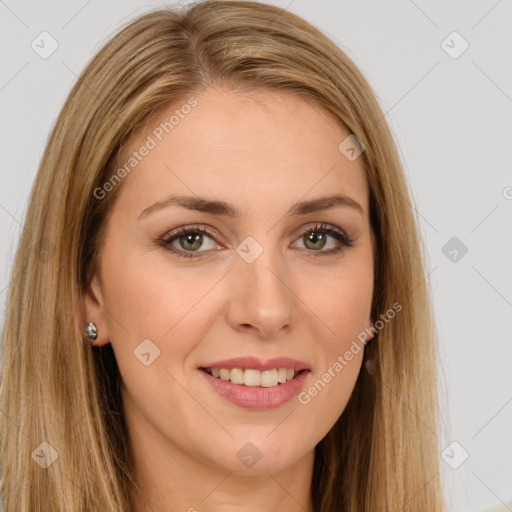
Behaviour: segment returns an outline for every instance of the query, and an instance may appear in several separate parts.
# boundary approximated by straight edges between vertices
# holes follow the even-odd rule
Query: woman
[[[305,510],[309,512],[410,510],[428,512],[442,510],[438,462],[434,333],[419,241],[404,176],[390,132],[370,87],[352,61],[324,35],[300,18],[275,7],[254,2],[201,2],[182,12],[163,8],[130,22],[91,61],[72,90],[51,134],[32,192],[12,275],[4,333],[1,386],[1,492],[6,510],[45,511]]]

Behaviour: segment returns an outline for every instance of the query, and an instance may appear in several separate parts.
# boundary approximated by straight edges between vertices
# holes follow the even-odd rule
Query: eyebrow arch
[[[180,206],[188,209],[216,215],[235,217],[242,217],[241,212],[234,206],[223,201],[213,200],[191,196],[171,195],[165,199],[157,202],[142,211],[138,218],[140,219],[155,211],[172,206]],[[322,197],[306,201],[299,202],[292,206],[284,216],[287,217],[299,215],[303,215],[314,212],[326,210],[335,207],[347,207],[357,211],[364,217],[364,210],[358,202],[348,196],[341,194],[335,194],[328,196]]]

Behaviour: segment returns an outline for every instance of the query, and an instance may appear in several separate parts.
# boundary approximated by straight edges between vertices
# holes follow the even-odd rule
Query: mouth
[[[261,370],[252,368],[213,368],[205,367],[199,369],[216,379],[233,383],[231,384],[255,388],[272,388],[284,385],[287,382],[297,378],[300,374],[310,371],[305,369],[299,370],[291,368],[284,368],[284,367],[265,370]]]
[[[299,370],[288,368],[278,368],[266,370],[260,370],[248,368],[217,368],[203,367],[198,369],[216,394],[241,408],[256,410],[270,410],[281,406],[290,401],[298,395],[304,387],[307,378],[311,371],[307,369]]]

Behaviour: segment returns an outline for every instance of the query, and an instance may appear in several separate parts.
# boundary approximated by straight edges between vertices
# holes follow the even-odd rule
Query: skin
[[[94,345],[112,344],[122,377],[122,399],[138,476],[148,495],[147,502],[134,491],[135,511],[312,511],[310,496],[315,445],[327,434],[347,404],[361,367],[363,349],[305,406],[294,399],[274,409],[254,410],[238,407],[216,393],[197,367],[217,361],[250,354],[263,359],[286,356],[307,362],[311,368],[304,389],[309,388],[351,345],[361,331],[372,325],[370,315],[373,287],[373,239],[368,216],[369,194],[361,157],[349,162],[337,147],[349,134],[329,112],[289,92],[262,91],[240,93],[223,88],[210,88],[197,95],[198,105],[123,179],[122,188],[107,221],[105,241],[81,319],[95,322],[99,333]],[[143,210],[173,193],[227,201],[242,211],[239,219],[170,206],[138,218]],[[157,242],[179,226],[208,227],[214,237],[203,236],[198,258],[180,258]],[[347,195],[362,206],[363,212],[344,206],[292,217],[284,217],[294,203],[336,193]],[[326,252],[341,244],[329,234],[324,244],[306,243],[301,230],[322,222],[346,234],[354,243],[335,255]],[[124,158],[140,147],[158,124],[171,116],[176,104],[150,121],[125,150]],[[249,235],[261,245],[263,253],[250,265],[236,253],[237,246]],[[160,349],[160,355],[147,367],[133,353],[147,338]],[[236,453],[249,441],[258,448],[262,458],[250,468],[242,464]],[[180,245],[179,237],[171,245],[177,250],[193,252],[190,244]]]

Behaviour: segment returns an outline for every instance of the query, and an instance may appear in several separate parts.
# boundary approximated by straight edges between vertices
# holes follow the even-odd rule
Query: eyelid
[[[302,236],[307,233],[311,231],[332,231],[337,233],[341,235],[347,236],[344,231],[337,227],[333,225],[325,223],[319,222],[306,225],[304,228],[301,228],[296,232],[295,237]]]
[[[199,225],[185,225],[170,231],[158,239],[158,244],[165,249],[170,251],[179,257],[192,258],[197,257],[201,257],[203,253],[208,253],[212,250],[194,251],[185,251],[182,249],[171,248],[171,243],[181,236],[191,233],[201,233],[205,235],[213,241],[219,243],[216,239],[217,236],[222,239],[223,237],[217,234],[216,230],[208,225]],[[311,257],[324,256],[331,255],[353,246],[353,241],[342,229],[330,224],[319,222],[312,222],[296,231],[294,235],[294,241],[309,232],[314,231],[322,232],[334,238],[338,241],[338,247],[325,251],[321,250],[315,251],[300,248],[302,250],[308,252]]]
[[[216,237],[223,239],[223,237],[217,234],[215,229],[210,226],[206,225],[184,225],[168,232],[158,239],[159,244],[165,248],[169,247],[173,240],[190,233],[200,233],[205,235],[213,241],[219,243],[216,239]],[[173,252],[178,253],[184,252],[183,250],[179,251],[178,250],[168,249]],[[194,251],[185,251],[193,255]],[[209,252],[207,251],[196,251],[197,253],[204,252]]]
[[[334,249],[324,251],[322,250],[315,251],[311,250],[307,251],[311,257],[324,256],[332,255],[341,252],[350,247],[354,247],[353,239],[348,236],[344,230],[334,225],[320,222],[316,223],[310,224],[300,230],[295,236],[295,238],[299,238],[312,231],[315,232],[321,232],[326,234],[337,240],[339,245]]]

